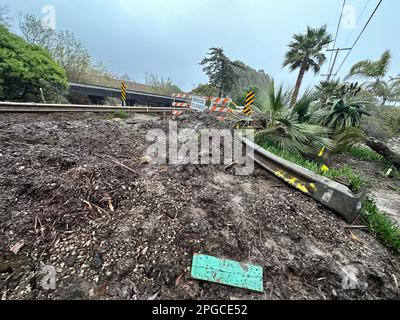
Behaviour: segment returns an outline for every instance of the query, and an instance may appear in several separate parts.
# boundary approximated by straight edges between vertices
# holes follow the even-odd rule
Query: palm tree
[[[316,94],[312,91],[306,91],[295,105],[294,108],[290,106],[291,97],[293,93],[293,89],[285,89],[281,86],[275,86],[273,79],[265,88],[261,89],[258,95],[258,105],[253,107],[254,111],[252,119],[259,129],[256,133],[256,138],[259,144],[264,145],[271,145],[282,151],[294,154],[311,156],[317,154],[320,149],[324,146],[330,148],[333,142],[329,139],[330,129],[318,125],[299,121],[297,110],[307,109],[311,103],[317,99]]]
[[[327,31],[327,26],[326,25],[315,29],[308,26],[305,34],[296,34],[293,36],[293,40],[289,45],[290,50],[286,53],[285,58],[283,63],[283,67],[289,66],[290,70],[293,71],[299,68],[299,73],[297,79],[295,88],[291,100],[291,107],[295,106],[305,73],[312,69],[316,75],[319,72],[322,66],[326,61],[326,57],[324,53],[322,53],[323,48],[333,41],[333,37]]]
[[[376,95],[382,99],[382,106],[383,106],[388,102],[396,102],[400,100],[400,81],[398,80],[392,80],[388,82],[384,81],[378,81],[380,82],[370,84],[367,88],[374,92]]]
[[[376,61],[368,60],[364,60],[357,63],[352,67],[349,73],[346,78],[347,79],[354,77],[363,78],[367,80],[374,79],[373,83],[379,83],[387,74],[392,57],[390,51],[385,51],[382,55],[380,59]]]

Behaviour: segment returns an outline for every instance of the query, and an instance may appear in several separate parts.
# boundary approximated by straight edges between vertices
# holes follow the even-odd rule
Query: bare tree
[[[20,29],[22,33],[24,39],[28,42],[39,46],[51,51],[55,44],[56,39],[56,35],[55,31],[49,28],[45,28],[42,24],[41,20],[33,15],[32,14],[20,13]]]
[[[11,20],[9,13],[10,13],[9,8],[7,4],[0,4],[0,25],[2,25],[8,27],[9,27]]]

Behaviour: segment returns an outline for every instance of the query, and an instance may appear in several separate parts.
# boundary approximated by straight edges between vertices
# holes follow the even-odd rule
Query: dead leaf
[[[392,275],[396,286],[396,289],[399,290],[399,287],[397,279],[395,275],[394,274]]]
[[[150,301],[152,301],[156,299],[160,292],[158,292],[152,296],[147,299]]]
[[[14,253],[16,256],[18,253],[25,244],[24,240],[22,240],[18,242],[17,243],[10,247],[10,251]]]
[[[93,210],[93,208],[90,202],[89,202],[85,200],[83,200],[83,204],[84,203],[88,206],[90,210]]]
[[[99,297],[103,297],[106,296],[107,292],[107,286],[104,284],[102,285],[98,288],[98,293],[97,293]]]
[[[357,242],[361,244],[362,244],[364,243],[360,240],[358,238],[353,232],[349,230],[349,232],[353,241]]]
[[[147,247],[143,249],[141,253],[144,257],[148,251],[149,247]]]
[[[115,210],[111,200],[108,201],[108,206],[111,212],[114,212]]]
[[[182,281],[183,277],[184,277],[186,273],[185,271],[181,273],[177,278],[175,284],[176,287],[179,286]]]

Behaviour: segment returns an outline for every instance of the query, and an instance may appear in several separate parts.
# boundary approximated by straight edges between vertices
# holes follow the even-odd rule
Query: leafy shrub
[[[66,93],[67,85],[67,76],[63,68],[58,65],[51,57],[47,51],[37,46],[29,44],[21,38],[11,33],[1,25],[0,28],[0,100],[19,101],[42,102],[40,88],[44,91],[46,102],[59,102]]]

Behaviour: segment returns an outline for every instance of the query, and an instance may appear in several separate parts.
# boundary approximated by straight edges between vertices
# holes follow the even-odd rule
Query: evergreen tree
[[[209,57],[204,58],[200,63],[203,67],[204,72],[206,73],[209,78],[209,83],[213,86],[217,88],[221,97],[232,90],[234,86],[237,82],[237,74],[234,69],[234,67],[243,68],[243,66],[231,61],[224,53],[223,48],[211,48],[208,54]]]

